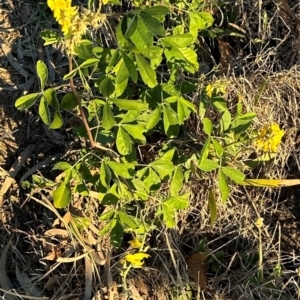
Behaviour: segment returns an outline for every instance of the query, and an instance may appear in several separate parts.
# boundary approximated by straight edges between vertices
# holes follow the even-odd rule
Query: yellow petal
[[[137,239],[135,239],[128,242],[133,248],[140,248],[142,246],[141,242]]]

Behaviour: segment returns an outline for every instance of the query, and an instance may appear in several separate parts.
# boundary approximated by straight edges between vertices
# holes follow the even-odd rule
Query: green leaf
[[[37,100],[41,94],[42,93],[30,93],[32,94],[28,94],[17,99],[15,103],[15,107],[20,110],[24,110],[27,109],[33,105]]]
[[[127,87],[128,83],[128,79],[127,79],[121,83],[116,84],[115,87],[115,92],[113,96],[116,97],[118,97],[122,95]]]
[[[57,129],[61,127],[62,127],[63,123],[63,120],[61,115],[59,111],[55,111],[54,115],[53,120],[49,127],[51,129]]]
[[[70,79],[71,78],[72,78],[77,74],[78,70],[79,69],[75,69],[73,70],[67,74],[65,76],[64,74],[63,80],[65,80],[65,81]]]
[[[60,37],[59,33],[52,30],[43,30],[40,34],[42,38],[45,42],[44,41],[44,46],[53,44],[54,43],[59,43],[61,41],[61,37]]]
[[[146,49],[140,49],[139,51],[143,56],[152,60],[156,59],[156,60],[161,62],[163,58],[162,56],[163,52],[163,49],[157,46],[152,46],[154,45],[150,46]],[[160,64],[159,62],[158,65]]]
[[[136,83],[138,80],[138,74],[137,69],[133,61],[132,60],[126,53],[122,52],[122,57],[126,67],[128,71],[133,82]]]
[[[127,213],[120,211],[118,211],[118,215],[120,220],[122,224],[127,226],[131,229],[133,230],[137,228],[138,226],[137,222],[135,221],[138,219],[132,216],[127,214]]]
[[[211,140],[216,151],[216,153],[219,159],[220,158],[223,156],[224,150],[221,144],[216,140],[212,138],[211,139]]]
[[[144,125],[140,124],[133,124],[135,125],[129,124],[122,124],[122,127],[136,140],[140,141],[144,144],[146,144],[146,139],[143,133],[146,131]]]
[[[198,164],[198,168],[203,171],[208,172],[209,172],[216,170],[219,166],[220,165],[216,162],[212,160],[208,159],[204,159],[201,163]]]
[[[143,10],[146,13],[152,15],[165,15],[169,13],[169,8],[165,6],[151,6],[153,7],[148,7]]]
[[[102,163],[100,169],[100,180],[103,186],[107,188],[111,187],[110,186],[111,178],[111,172],[110,170],[105,163]]]
[[[213,125],[210,119],[206,118],[203,118],[203,129],[205,133],[209,136],[212,134],[213,129]]]
[[[197,111],[197,110],[194,104],[187,100],[182,97],[179,97],[178,100],[181,104],[182,102],[182,105],[186,106],[188,109],[196,113]]]
[[[121,116],[122,116],[122,119],[120,123],[122,124],[131,123],[137,120],[140,116],[140,111],[136,110],[131,110],[127,111],[127,112],[123,117],[123,113]]]
[[[208,203],[210,212],[210,216],[211,226],[214,223],[217,218],[217,209],[215,197],[214,192],[212,189],[209,189],[208,194]]]
[[[130,137],[127,133],[122,127],[123,126],[119,126],[116,139],[116,144],[118,152],[122,155],[127,155],[132,152],[132,143]]]
[[[132,16],[128,16],[123,18],[122,23],[123,36],[127,39],[131,37],[135,32],[137,28],[137,17],[135,14],[132,18]]]
[[[162,205],[163,221],[167,228],[174,228],[176,225],[175,216],[176,212],[174,208],[167,206],[169,205]]]
[[[224,111],[228,110],[226,101],[223,97],[219,96],[218,96],[211,98],[211,102],[214,108],[219,111],[226,112]]]
[[[67,92],[63,97],[61,102],[59,106],[61,110],[62,109],[65,110],[69,110],[69,111],[74,109],[78,104],[73,92]]]
[[[150,165],[158,174],[162,180],[166,177],[171,175],[175,168],[172,162],[172,158],[175,150],[170,150],[162,157],[150,163]],[[172,155],[170,159],[168,156],[168,155]]]
[[[59,107],[59,103],[56,95],[56,90],[52,88],[48,88],[48,89],[44,91],[43,95],[45,98],[48,104],[54,106],[58,111]]]
[[[153,42],[153,35],[148,29],[141,18],[141,17],[138,16],[137,19],[137,28],[135,32],[130,38],[133,43],[137,48],[141,50],[146,49],[151,46],[152,46]]]
[[[231,124],[231,115],[229,111],[227,110],[225,110],[221,118],[220,125],[220,132],[223,133],[228,130]]]
[[[149,121],[147,123],[146,127],[147,131],[148,131],[154,128],[158,123],[160,119],[161,113],[161,108],[160,106],[158,107],[151,113],[149,117]]]
[[[99,63],[99,59],[95,58],[91,58],[89,59],[88,59],[81,64],[78,68],[80,69],[94,66],[95,65],[98,63]]]
[[[109,210],[111,211],[106,212],[101,215],[100,214],[99,220],[102,221],[106,221],[112,218],[112,217],[115,213],[115,210],[113,209]]]
[[[63,208],[67,207],[70,202],[71,198],[71,190],[69,181],[63,181],[53,192],[54,206],[57,208]]]
[[[183,65],[184,68],[189,72],[194,73],[198,71],[199,67],[198,58],[197,54],[194,49],[186,47],[184,48],[179,48],[177,49],[182,55],[187,62],[190,63],[190,64],[192,68],[191,70],[185,66]]]
[[[222,171],[231,179],[235,182],[239,184],[240,183],[245,180],[245,176],[242,172],[235,168],[231,167],[222,167]]]
[[[45,90],[44,89],[47,83],[48,77],[48,69],[46,65],[42,60],[38,60],[36,66],[37,75],[38,75],[40,81],[41,89],[41,90]]]
[[[157,85],[156,74],[156,73],[149,64],[145,58],[138,54],[135,54],[135,56],[138,68],[143,81],[149,86],[147,87],[153,88]]]
[[[152,189],[157,190],[157,189],[160,185],[161,184],[161,180],[157,173],[152,169],[150,168],[146,171],[145,175],[146,176],[142,179],[147,189],[148,190],[150,191]]]
[[[117,220],[115,225],[111,230],[110,236],[112,244],[114,247],[119,248],[121,244],[123,237],[124,230],[122,224]]]
[[[166,35],[166,31],[165,30],[161,24],[158,19],[144,12],[141,12],[139,15],[142,19],[144,23],[150,32],[151,32],[155,35],[164,36]]]
[[[233,121],[231,126],[234,132],[235,133],[237,134],[245,132],[250,126],[252,122],[252,121],[256,116],[256,114],[252,112],[248,113],[247,113],[240,116],[237,116]]]
[[[173,35],[161,38],[161,40],[164,46],[168,47],[183,48],[189,46],[193,41],[193,37],[192,35],[188,33],[184,33],[184,34]]]
[[[127,67],[124,62],[123,57],[121,60],[121,64],[119,69],[117,73],[115,82],[118,84],[119,84],[125,81],[129,78],[130,74]]]
[[[48,104],[44,96],[42,96],[39,105],[39,114],[43,122],[47,125],[49,125],[51,121],[50,111],[48,105]]]
[[[58,170],[65,171],[71,169],[72,167],[69,163],[65,162],[59,162],[55,164],[53,168],[53,170]]]
[[[177,100],[177,111],[179,122],[179,124],[183,124],[184,120],[186,120],[190,115],[191,111],[197,112],[196,111],[196,109],[192,103],[186,100],[182,97],[179,97]]]
[[[170,188],[170,194],[171,196],[175,196],[178,195],[181,190],[183,186],[184,181],[184,177],[183,172],[181,164],[180,166],[177,166],[174,173],[171,183]]]
[[[223,169],[219,169],[218,178],[218,182],[219,188],[221,195],[222,202],[224,203],[226,202],[228,198],[230,193],[230,189],[227,182],[226,177],[226,176],[222,170]]]
[[[178,135],[179,131],[179,121],[176,114],[170,107],[164,106],[163,107],[163,120],[165,133],[166,133],[168,137],[174,137]]]
[[[105,73],[109,73],[111,71],[118,61],[120,57],[120,52],[118,50],[114,50],[112,49],[110,53],[111,53],[111,58],[107,67],[105,71],[107,72]]]
[[[112,94],[114,93],[115,87],[113,81],[108,77],[105,78],[105,79],[101,81],[100,88],[99,86],[100,91],[104,97],[108,97]]]
[[[204,145],[203,146],[200,153],[199,162],[199,166],[203,161],[203,160],[207,159],[208,155],[209,155],[210,139],[211,138],[207,138]]]
[[[135,167],[133,164],[127,163],[120,163],[111,161],[107,161],[106,163],[111,169],[115,174],[117,176],[124,177],[122,178],[128,179],[132,178],[134,173]]]
[[[106,103],[103,108],[102,124],[103,128],[107,130],[111,129],[114,125],[115,124],[115,120],[111,109],[108,103]]]
[[[148,104],[137,100],[119,99],[109,99],[115,104],[123,109],[128,110],[133,110],[140,111],[144,110],[148,108]]]
[[[198,30],[202,30],[206,29],[212,25],[214,21],[212,15],[206,12],[196,12],[191,11],[190,10],[189,15],[190,22],[189,27],[190,32],[193,36],[195,41],[198,35]]]
[[[176,210],[181,210],[186,208],[189,206],[189,202],[188,200],[189,196],[188,192],[187,194],[180,196],[174,196],[169,198],[165,200],[164,200],[163,204],[168,206]]]

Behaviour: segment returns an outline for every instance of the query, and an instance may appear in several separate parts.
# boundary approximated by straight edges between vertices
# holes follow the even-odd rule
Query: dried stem
[[[83,109],[80,96],[78,94],[74,84],[73,78],[71,76],[70,81],[70,86],[73,92],[76,99],[77,103],[79,107],[80,113],[82,120],[82,121],[87,132],[88,138],[90,142],[92,148],[96,147],[95,146],[95,142],[94,140],[89,126]],[[73,57],[71,54],[69,57],[69,71],[71,72],[73,68]]]

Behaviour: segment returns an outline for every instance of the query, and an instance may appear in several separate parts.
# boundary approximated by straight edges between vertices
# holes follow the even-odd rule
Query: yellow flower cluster
[[[277,152],[277,148],[281,142],[281,140],[284,134],[284,130],[281,130],[278,124],[277,123],[273,123],[270,125],[266,125],[260,130],[259,134],[255,143],[256,147],[260,149],[264,152]]]
[[[57,21],[62,27],[62,32],[63,32],[65,36],[67,36],[70,30],[72,23],[73,18],[75,17],[78,11],[77,7],[73,6],[72,8],[71,4],[71,0],[48,0],[47,3],[49,7],[53,12],[54,16]]]
[[[226,82],[225,82],[222,80],[218,80],[211,84],[209,84],[207,85],[205,90],[208,97],[212,98],[213,94],[220,94],[222,95],[226,93]]]
[[[133,267],[138,268],[143,266],[144,262],[144,258],[146,258],[150,257],[150,255],[146,253],[140,252],[132,254],[127,254],[121,262],[121,263],[125,263],[125,261],[126,261],[132,264]]]
[[[105,20],[105,15],[102,15],[98,12],[94,12],[83,8],[79,14],[77,6],[71,6],[71,0],[48,0],[48,5],[53,12],[54,16],[57,21],[62,27],[62,31],[66,39],[66,45],[70,52],[73,52],[74,47],[80,43],[83,35],[85,34],[88,26],[90,26],[94,28],[98,28]]]

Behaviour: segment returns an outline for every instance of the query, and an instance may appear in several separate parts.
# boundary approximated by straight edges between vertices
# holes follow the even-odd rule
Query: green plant
[[[226,82],[218,81],[207,85],[195,101],[191,101],[189,96],[199,90],[199,59],[197,41],[199,33],[212,28],[214,20],[203,1],[167,3],[163,6],[149,6],[136,3],[137,8],[123,14],[116,27],[109,33],[116,48],[107,47],[103,41],[93,40],[86,31],[89,21],[93,20],[93,26],[106,24],[108,19],[120,14],[100,14],[101,6],[94,12],[92,0],[89,9],[79,11],[71,6],[70,1],[53,1],[59,6],[51,5],[57,19],[63,27],[63,37],[50,30],[45,31],[42,36],[46,45],[59,42],[66,43],[70,72],[63,77],[70,82],[70,89],[61,99],[56,88],[47,88],[48,71],[44,62],[38,61],[36,67],[42,91],[20,97],[16,102],[16,108],[25,110],[37,104],[41,120],[53,130],[63,126],[63,112],[77,110],[82,118],[84,126],[75,130],[79,137],[88,138],[90,145],[82,150],[80,159],[72,165],[66,162],[55,163],[54,169],[62,171],[58,182],[32,177],[36,185],[47,184],[53,192],[55,208],[67,208],[74,192],[84,197],[93,196],[101,202],[103,211],[98,219],[105,224],[100,234],[109,234],[113,245],[117,248],[121,245],[124,233],[130,233],[135,238],[144,243],[148,234],[154,229],[164,226],[171,228],[176,227],[176,216],[178,211],[188,208],[190,192],[184,187],[193,175],[212,184],[208,196],[212,224],[217,218],[216,194],[220,194],[221,201],[226,202],[230,193],[229,181],[238,184],[245,184],[245,174],[253,161],[249,157],[255,152],[253,141],[258,137],[251,127],[255,114],[251,112],[243,112],[242,104],[238,101],[235,113],[226,106]],[[188,133],[196,146],[187,152],[179,143],[187,120],[196,117],[201,119],[203,133],[200,139],[192,133]],[[155,132],[160,132],[163,140],[151,155],[142,153],[149,151]],[[65,23],[55,13],[61,3],[67,4],[65,12],[70,27],[64,27]],[[80,78],[82,85],[75,87],[74,78]]]

